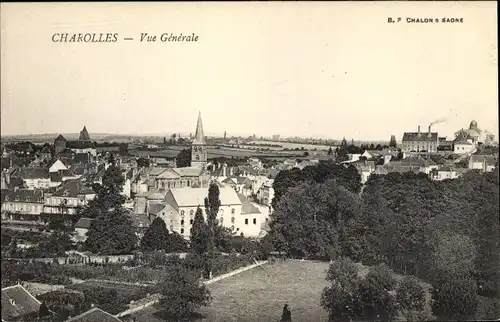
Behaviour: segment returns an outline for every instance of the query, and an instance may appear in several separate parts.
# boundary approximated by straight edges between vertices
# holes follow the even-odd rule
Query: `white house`
[[[20,215],[24,217],[39,216],[43,212],[44,204],[44,196],[42,190],[37,190],[20,189],[13,191],[8,191],[2,192],[1,197],[2,200],[1,205],[2,214],[10,213],[9,219],[14,219],[12,215]],[[36,220],[37,218],[32,218]]]
[[[91,200],[95,197],[95,192],[90,188],[86,186],[81,182],[77,180],[69,180],[64,182],[62,186],[52,194],[46,194],[45,196],[44,213],[60,213],[64,211],[69,214],[75,214],[77,206],[84,207]]]
[[[257,199],[259,203],[267,206],[271,206],[271,203],[274,197],[274,189],[273,187],[274,179],[269,179],[268,181],[261,186],[257,193]]]
[[[14,175],[22,179],[24,186],[29,189],[45,189],[51,187],[51,181],[49,173],[46,168],[22,168]]]
[[[189,238],[191,229],[197,208],[200,207],[206,221],[206,216],[204,204],[204,200],[208,195],[208,188],[171,188],[166,194],[165,199],[161,202],[151,204],[149,213],[161,218],[165,221],[168,229],[178,232],[185,238]],[[232,232],[238,235],[242,233],[246,237],[257,237],[260,235],[262,215],[259,210],[254,206],[242,195],[238,195],[231,186],[226,188],[219,188],[220,193],[219,197],[221,204],[217,218],[218,222],[225,227],[230,228]]]
[[[469,169],[474,170],[480,170],[484,172],[490,172],[494,170],[496,165],[497,160],[495,156],[491,155],[471,155],[469,159]]]
[[[453,145],[454,151],[454,153],[459,154],[467,154],[472,153],[475,148],[475,145],[469,140],[461,140],[459,141],[455,141]]]

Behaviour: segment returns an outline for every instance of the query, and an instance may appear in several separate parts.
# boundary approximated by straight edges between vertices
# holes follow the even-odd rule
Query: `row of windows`
[[[253,219],[253,224],[256,225],[257,223],[256,218]],[[245,225],[248,225],[248,219],[249,218],[245,219]]]
[[[219,212],[221,216],[224,215],[224,209],[220,209]],[[184,209],[183,211],[182,209],[180,213],[181,217],[184,217],[185,213]],[[195,213],[194,210],[190,210],[190,216],[194,216]],[[235,210],[233,207],[231,210],[231,214],[235,214]],[[202,208],[202,212],[203,214],[203,210]]]
[[[13,204],[5,204],[4,206],[4,210],[9,211],[21,211],[37,213],[37,212],[40,213],[43,211],[43,206],[41,205],[31,205]]]
[[[159,181],[158,186],[160,188],[166,188],[171,189],[169,188],[184,187],[191,187],[192,183],[190,180],[184,181],[179,181],[176,180],[172,181],[163,182],[165,181]]]

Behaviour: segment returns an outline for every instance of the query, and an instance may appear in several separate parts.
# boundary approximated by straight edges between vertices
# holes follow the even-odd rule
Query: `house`
[[[87,238],[86,234],[90,228],[93,219],[89,218],[85,218],[84,217],[80,218],[76,224],[75,223],[74,230],[73,239],[78,242],[84,242]]]
[[[273,187],[274,179],[270,179],[265,183],[260,188],[257,193],[257,201],[261,204],[268,206],[271,206],[271,203],[274,197],[274,189]]]
[[[492,155],[471,155],[469,159],[469,166],[468,168],[472,170],[479,170],[483,172],[492,172],[495,168],[498,161],[497,157],[496,157]]]
[[[14,191],[2,191],[1,198],[1,206],[2,214],[5,214],[10,220],[15,219],[26,218],[38,220],[40,215],[43,211],[44,205],[44,195],[42,190],[19,189]]]
[[[28,321],[33,320],[37,317],[41,303],[21,285],[17,283],[17,285],[2,288],[1,293],[1,307],[2,321]]]
[[[475,147],[473,143],[469,141],[463,140],[453,141],[453,149],[454,153],[459,154],[466,154],[473,153],[473,152],[475,149]]]
[[[65,212],[69,214],[75,214],[77,207],[82,207],[88,204],[88,202],[95,197],[95,192],[89,187],[88,187],[78,180],[66,180],[53,194],[47,193],[45,194],[44,213],[58,213]]]
[[[88,141],[68,141],[66,146],[69,149],[73,152],[77,154],[80,153],[89,153],[94,157],[98,156],[97,155],[96,149],[93,142]]]
[[[51,160],[52,156],[52,151],[50,147],[49,146],[45,146],[40,152],[40,158],[45,162],[47,162]]]
[[[49,168],[49,172],[52,173],[61,171],[65,171],[68,170],[68,167],[59,159],[57,159]]]
[[[420,126],[418,126],[418,132],[405,132],[402,139],[402,152],[437,152],[439,141],[437,132],[431,132],[431,126],[429,126],[427,134],[420,131]]]
[[[236,192],[244,195],[247,197],[251,195],[253,191],[252,188],[252,184],[253,182],[249,178],[241,176],[237,176],[239,177],[231,177],[227,178],[221,182],[223,184],[233,188]]]
[[[438,165],[431,159],[425,159],[421,157],[406,158],[399,161],[392,161],[384,165],[384,168],[389,172],[405,172],[409,171],[418,173],[419,172],[425,173],[425,174],[429,175],[432,170],[438,169]]]
[[[13,175],[19,178],[23,181],[24,186],[29,189],[43,189],[51,187],[51,182],[49,172],[46,168],[34,168],[24,167],[26,168],[21,168],[16,171]]]
[[[167,193],[162,203],[167,206],[161,210],[157,210],[159,206],[154,206],[158,217],[163,219],[170,230],[176,231],[184,237],[189,238],[191,228],[193,223],[196,210],[199,206],[206,220],[204,204],[204,200],[208,195],[208,188],[171,188]],[[259,237],[261,216],[256,207],[248,205],[245,197],[236,193],[233,188],[227,187],[219,189],[220,193],[219,198],[221,203],[217,217],[218,222],[225,227],[230,228],[233,233],[239,234],[243,233],[247,237]],[[256,217],[256,224],[253,223]]]
[[[237,194],[240,200],[242,205],[241,214],[241,218],[238,222],[240,227],[237,227],[237,230],[242,236],[258,238],[262,229],[263,216],[258,207],[254,206],[243,194]]]
[[[439,181],[449,179],[455,179],[460,177],[463,173],[463,171],[450,165],[445,165],[441,166],[437,169],[433,169],[430,174],[430,178],[433,180]]]
[[[66,150],[67,144],[67,140],[61,135],[59,135],[54,141],[54,149],[55,155],[57,155],[63,152]]]
[[[77,316],[68,319],[66,322],[123,322],[120,319],[96,307],[94,307],[89,310]]]
[[[361,178],[361,182],[362,184],[366,183],[366,182],[371,174],[375,171],[376,166],[374,161],[369,161],[365,160],[363,161],[358,161],[351,163],[357,169],[360,174]]]

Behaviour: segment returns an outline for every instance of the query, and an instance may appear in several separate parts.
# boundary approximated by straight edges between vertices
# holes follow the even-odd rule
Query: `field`
[[[258,267],[220,281],[209,286],[213,297],[213,301],[210,307],[200,309],[199,312],[206,317],[201,321],[209,322],[230,321],[279,321],[281,316],[283,306],[286,302],[291,308],[293,321],[327,321],[327,313],[319,305],[321,293],[324,287],[329,284],[325,280],[328,263],[318,262],[294,261],[263,266],[268,270],[266,271]],[[132,315],[140,322],[158,322],[163,320],[155,316],[155,309],[151,307]]]
[[[222,157],[231,158],[260,157],[273,158],[282,158],[298,156],[303,156],[303,151],[260,151],[252,149],[243,149],[224,147],[219,148],[221,149],[208,148],[208,158],[210,159]],[[181,150],[189,148],[190,147],[175,146],[171,146],[166,149],[157,151],[134,150],[130,150],[129,153],[137,157],[147,157],[148,155],[151,157],[162,157],[171,158],[176,157]]]

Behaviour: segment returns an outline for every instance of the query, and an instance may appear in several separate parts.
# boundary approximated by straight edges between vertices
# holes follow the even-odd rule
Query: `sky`
[[[1,134],[76,133],[85,125],[90,133],[144,134],[163,133],[194,133],[199,111],[202,115],[205,134],[215,134],[268,136],[272,135],[370,140],[388,139],[393,133],[399,140],[405,131],[426,130],[431,121],[446,120],[433,126],[432,130],[450,138],[459,129],[468,127],[471,120],[476,120],[480,127],[498,135],[497,15],[496,2],[289,2],[175,3],[1,3]],[[56,43],[51,40],[54,33],[109,33],[118,33],[118,41],[113,43]],[[198,35],[198,43],[139,42],[141,33],[158,36],[171,32]],[[464,23],[405,23],[406,17],[419,18],[436,17],[463,18]],[[388,17],[402,17],[401,23],[388,23]]]

